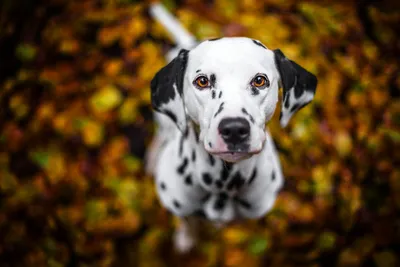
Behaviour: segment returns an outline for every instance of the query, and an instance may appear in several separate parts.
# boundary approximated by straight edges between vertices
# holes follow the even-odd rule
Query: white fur
[[[191,119],[201,126],[200,138],[203,142],[207,152],[216,153],[224,152],[223,142],[219,141],[218,124],[223,118],[232,117],[245,117],[241,108],[246,109],[255,121],[251,128],[250,152],[261,151],[265,138],[264,133],[265,123],[273,116],[278,98],[278,87],[279,74],[274,63],[274,55],[272,51],[255,45],[253,39],[238,37],[236,38],[226,38],[216,41],[206,41],[201,43],[189,52],[189,60],[184,79],[184,97],[187,113]],[[210,90],[198,90],[192,83],[199,74],[215,75],[217,96],[213,100]],[[252,95],[250,81],[259,73],[266,74],[270,82],[270,87],[258,91],[258,95]],[[223,101],[225,109],[214,120],[214,115]],[[211,148],[208,146],[209,142],[216,145]],[[222,92],[222,97],[218,98],[219,92]],[[196,73],[197,69],[202,71]]]

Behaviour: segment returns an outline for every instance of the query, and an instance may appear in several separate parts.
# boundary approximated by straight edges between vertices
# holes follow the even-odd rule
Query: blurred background
[[[149,83],[155,72],[165,64],[163,56],[173,45],[169,35],[147,14],[149,2],[130,0],[83,0],[77,1],[55,0],[3,0],[0,4],[0,266],[68,266],[374,266],[381,267],[400,266],[400,90],[399,62],[400,54],[400,4],[395,1],[381,1],[207,0],[164,0],[165,5],[199,40],[223,36],[245,36],[258,39],[271,49],[279,48],[290,58],[318,76],[319,83],[315,100],[296,115],[286,129],[279,128],[277,113],[269,126],[278,147],[285,177],[285,185],[272,211],[259,221],[250,220],[219,230],[205,225],[201,241],[192,253],[181,257],[174,252],[171,239],[177,220],[159,204],[155,194],[153,179],[143,172],[143,157],[154,130],[150,104]]]

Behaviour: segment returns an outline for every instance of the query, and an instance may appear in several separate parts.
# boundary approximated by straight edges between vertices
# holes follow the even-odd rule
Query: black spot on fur
[[[180,96],[182,96],[183,88],[183,79],[186,69],[188,58],[188,50],[182,49],[177,57],[159,71],[155,75],[151,82],[151,100],[153,108],[158,111],[167,115],[176,123],[177,119],[176,114],[174,114],[169,110],[165,108],[160,109],[162,105],[168,103],[172,100],[176,99],[175,85],[177,91]]]
[[[285,99],[284,104],[285,108],[289,108],[290,104],[290,95],[288,94],[287,93]]]
[[[153,107],[159,107],[162,103],[167,103],[171,100],[175,99],[175,94],[174,85],[175,83],[179,94],[181,94],[183,89],[183,78],[186,68],[187,63],[188,51],[182,49],[178,56],[167,65],[158,72],[156,74],[154,78],[152,79],[151,84],[152,101]]]
[[[244,108],[242,108],[242,111],[244,114],[249,116],[251,122],[254,124],[254,119],[252,115],[248,113],[246,109]]]
[[[251,87],[252,95],[258,95],[259,94],[259,90],[257,88],[253,87]]]
[[[267,49],[263,44],[258,41],[253,39],[253,41],[252,39],[253,43],[265,49]]]
[[[201,209],[197,210],[191,215],[193,216],[205,219],[206,218],[208,217],[206,216],[205,212]]]
[[[216,78],[215,74],[211,74],[210,77],[210,84],[212,88],[214,88],[216,83]]]
[[[223,161],[224,166],[230,171],[231,171],[233,167],[233,163],[229,162]]]
[[[295,104],[291,107],[290,112],[292,113],[297,110],[297,109],[299,106],[299,104]]]
[[[230,172],[231,174],[232,166],[233,164],[231,163],[223,162],[221,172],[220,177],[222,181],[226,181],[228,179]]]
[[[216,41],[222,38],[220,37],[216,38],[208,39],[208,41]]]
[[[220,99],[222,96],[222,91],[220,91],[218,98]]]
[[[185,139],[187,139],[189,135],[189,127],[187,127],[183,135]]]
[[[202,176],[202,178],[205,184],[207,185],[211,185],[213,181],[213,180],[210,174],[208,173],[203,173]]]
[[[164,112],[169,118],[170,116],[171,121],[172,119],[174,123],[177,123],[177,118],[175,114],[171,111],[169,110],[165,110]]]
[[[275,171],[272,171],[271,178],[272,181],[274,181],[276,177],[276,175]]]
[[[239,172],[237,172],[229,182],[227,186],[227,190],[231,190],[235,188],[238,189],[243,185],[245,181]]]
[[[195,126],[193,128],[196,141],[196,143],[199,143],[199,135],[200,131],[197,125],[193,125]]]
[[[207,202],[211,195],[211,193],[207,193],[200,201],[202,202],[200,203],[204,203]]]
[[[215,99],[216,95],[216,94],[215,90],[212,90],[212,99]]]
[[[209,162],[211,166],[214,166],[215,162],[215,158],[210,154],[208,154],[208,156]]]
[[[181,136],[179,146],[179,156],[181,156],[183,152],[183,143],[185,138],[186,140],[189,135],[189,128],[187,127],[185,131]]]
[[[173,205],[177,208],[179,209],[181,206],[181,205],[177,200],[173,200]]]
[[[305,93],[306,88],[302,89],[301,86],[300,87],[297,83],[294,88],[294,95],[296,99],[300,98],[302,95],[304,91]]]
[[[189,162],[187,157],[186,156],[183,160],[183,163],[182,161],[181,165],[178,166],[177,171],[178,174],[183,175],[187,167]]]
[[[185,134],[182,134],[180,138],[179,145],[179,156],[182,156],[183,150],[183,143],[185,138]],[[185,133],[189,131],[187,129]]]
[[[166,186],[164,182],[162,182],[160,183],[160,187],[162,190],[166,190],[167,187]]]
[[[298,100],[305,91],[315,93],[316,88],[318,82],[316,76],[306,70],[295,62],[290,60],[278,49],[277,49],[273,51],[275,58],[275,63],[281,78],[281,82],[283,89],[284,108],[289,109],[291,100],[290,101],[290,97],[293,93],[295,100],[296,98],[300,105],[305,102]]]
[[[234,198],[234,200],[242,206],[247,209],[251,209],[252,208],[250,203],[248,201],[238,198]]]
[[[193,149],[192,153],[192,157],[191,158],[194,163],[196,159],[196,153],[194,149]]]
[[[220,193],[214,205],[214,209],[218,210],[222,210],[224,207],[228,198],[227,194],[225,193]]]
[[[294,111],[299,110],[301,109],[309,103],[310,102],[305,102],[307,103],[303,103],[302,105],[297,104],[293,105],[293,106],[290,110],[291,113],[296,112]]]
[[[213,143],[209,142],[209,147],[212,148],[212,144]]]
[[[257,175],[257,171],[256,167],[253,171],[253,172],[248,182],[249,185],[254,181]]]
[[[290,102],[289,97],[289,93],[291,89],[295,86],[296,80],[296,72],[292,64],[279,49],[274,50],[275,63],[280,75],[283,89],[283,96],[284,104],[285,108],[289,108]]]
[[[184,181],[186,185],[192,185],[193,183],[191,174],[189,174],[185,177]]]
[[[195,71],[197,72],[195,73],[198,73],[202,71],[199,69]]]
[[[254,124],[255,122],[253,116],[249,114],[250,121]]]
[[[215,181],[217,182],[215,183],[218,189],[222,189],[223,185],[224,185],[222,181],[218,180],[219,181]]]
[[[223,110],[224,102],[222,102],[219,107],[217,111],[214,116],[214,118]]]

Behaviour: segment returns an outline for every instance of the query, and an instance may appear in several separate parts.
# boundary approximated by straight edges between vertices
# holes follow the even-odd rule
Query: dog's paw
[[[183,254],[186,253],[187,253],[193,249],[196,242],[195,238],[189,234],[188,233],[187,231],[177,230],[174,236],[174,244],[175,248],[178,252]]]

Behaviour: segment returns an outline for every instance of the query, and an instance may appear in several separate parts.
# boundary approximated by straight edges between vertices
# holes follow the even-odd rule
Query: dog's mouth
[[[224,152],[208,152],[211,154],[220,158],[225,161],[234,163],[235,162],[236,162],[247,159],[254,155],[259,153],[260,151],[247,152],[239,151],[228,151]]]

